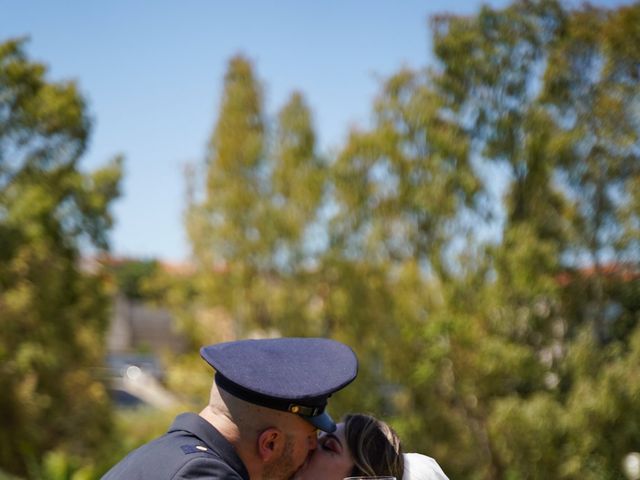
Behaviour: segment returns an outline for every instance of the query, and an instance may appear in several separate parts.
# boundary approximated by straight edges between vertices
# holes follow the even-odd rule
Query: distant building
[[[112,354],[117,353],[144,352],[156,354],[165,351],[176,353],[182,353],[186,351],[187,344],[184,338],[175,329],[173,317],[167,309],[151,306],[141,301],[128,299],[122,295],[118,295],[115,300],[112,318],[107,334],[106,340],[108,352]]]

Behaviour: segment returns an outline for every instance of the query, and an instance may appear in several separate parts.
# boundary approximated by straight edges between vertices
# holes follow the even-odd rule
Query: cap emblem
[[[292,413],[301,415],[309,417],[313,417],[322,414],[324,410],[324,407],[312,407],[295,404],[289,404],[288,411]]]

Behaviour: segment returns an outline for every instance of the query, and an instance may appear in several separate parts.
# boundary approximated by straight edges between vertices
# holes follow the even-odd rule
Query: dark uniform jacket
[[[109,471],[101,480],[169,480],[216,479],[249,480],[248,472],[232,446],[211,424],[196,414],[186,413],[177,417],[166,434],[144,445],[131,453]]]

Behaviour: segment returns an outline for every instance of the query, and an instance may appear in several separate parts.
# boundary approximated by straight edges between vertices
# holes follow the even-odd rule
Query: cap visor
[[[336,429],[336,425],[332,418],[326,412],[319,415],[311,417],[305,416],[302,417],[320,430],[329,433],[333,433]]]

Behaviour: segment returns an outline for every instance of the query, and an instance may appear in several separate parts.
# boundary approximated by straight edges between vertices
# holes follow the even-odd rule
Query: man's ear
[[[270,427],[263,431],[258,437],[258,450],[259,456],[263,462],[268,462],[273,459],[279,457],[285,442],[284,433],[279,429],[275,427]]]

